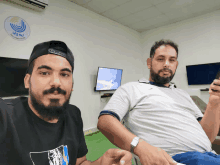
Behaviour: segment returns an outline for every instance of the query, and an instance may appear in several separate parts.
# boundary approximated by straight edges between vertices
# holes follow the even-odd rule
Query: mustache
[[[165,69],[160,71],[163,72],[163,71],[172,73],[173,72],[169,69]]]
[[[54,88],[48,89],[50,90],[46,90],[42,93],[45,95],[51,93],[55,93],[53,92],[58,91],[59,95],[60,94],[66,95],[66,91],[61,89],[62,88],[57,87],[59,88],[52,87]]]

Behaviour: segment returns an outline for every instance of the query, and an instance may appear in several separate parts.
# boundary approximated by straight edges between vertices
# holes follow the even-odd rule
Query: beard
[[[50,104],[47,106],[46,107],[40,99],[40,97],[35,95],[31,89],[31,83],[30,85],[30,97],[32,105],[34,108],[43,119],[45,118],[49,120],[56,119],[54,118],[58,118],[62,115],[66,113],[66,109],[69,103],[70,97],[71,97],[71,93],[67,100],[61,106],[59,103],[59,99],[50,99]],[[59,88],[50,88],[52,89],[43,92],[43,95],[45,95],[49,93],[54,93],[55,90],[59,91],[57,92],[66,95],[66,92],[62,90]]]
[[[163,69],[158,71],[158,73],[154,72],[154,69],[153,71],[152,66],[150,70],[152,80],[156,83],[158,84],[162,84],[163,85],[169,83],[173,78],[175,74],[176,73],[173,74],[172,70],[168,69]],[[159,75],[161,71],[162,73],[163,71],[167,71],[171,73],[171,76],[169,77],[162,77]]]

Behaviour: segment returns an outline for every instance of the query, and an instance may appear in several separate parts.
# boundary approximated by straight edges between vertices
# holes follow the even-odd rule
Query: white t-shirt
[[[151,145],[157,147],[161,148],[167,152],[171,156],[190,151],[207,152],[205,151],[211,152],[212,150],[210,141],[199,122],[196,119],[203,116],[201,110],[196,105],[188,93],[181,89],[175,88],[173,83],[170,87],[161,87],[149,84],[149,80],[145,82],[133,82],[127,83],[119,87],[115,92],[104,109],[116,115],[112,116],[118,116],[120,121],[124,119],[125,127],[132,133],[144,140]]]

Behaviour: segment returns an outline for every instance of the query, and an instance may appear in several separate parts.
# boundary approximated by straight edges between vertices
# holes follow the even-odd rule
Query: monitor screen
[[[98,91],[110,91],[115,90],[121,85],[122,73],[122,69],[111,68],[99,67],[98,70],[96,85],[95,90]]]
[[[188,81],[188,85],[210,85],[212,83],[216,76],[220,68],[220,64],[219,62],[217,63],[200,64],[198,65],[190,65],[186,66],[187,75]]]
[[[28,64],[28,60],[22,59],[12,58],[0,57],[0,97],[6,97],[15,96],[28,95],[28,89],[25,89],[24,84],[24,79],[26,72]]]

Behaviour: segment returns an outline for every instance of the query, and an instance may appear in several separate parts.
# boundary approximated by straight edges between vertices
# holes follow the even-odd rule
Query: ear
[[[152,58],[148,58],[147,61],[147,65],[149,70],[150,69],[152,64],[151,59]]]
[[[26,74],[24,78],[24,84],[26,89],[30,88],[29,87],[30,75],[31,74]]]
[[[177,63],[176,70],[178,66],[178,60]]]

